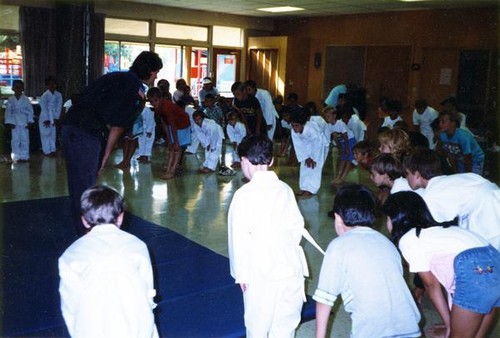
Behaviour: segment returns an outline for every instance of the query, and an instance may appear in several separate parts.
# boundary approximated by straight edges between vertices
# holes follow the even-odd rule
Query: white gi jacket
[[[153,276],[150,258],[146,245],[136,237],[111,224],[96,225],[90,232],[79,239],[68,248],[59,259],[61,309],[69,332],[72,338],[86,337],[90,338],[103,337],[132,338],[159,337],[154,321],[153,309],[155,305],[153,299],[155,292],[153,285]]]

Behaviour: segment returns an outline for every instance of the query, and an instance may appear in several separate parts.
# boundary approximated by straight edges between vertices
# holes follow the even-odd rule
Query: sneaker
[[[235,172],[231,169],[227,167],[221,167],[218,173],[219,175],[224,176],[231,176],[235,175]]]

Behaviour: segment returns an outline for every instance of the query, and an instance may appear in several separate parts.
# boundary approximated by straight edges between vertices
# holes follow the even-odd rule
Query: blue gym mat
[[[158,306],[155,310],[157,326],[161,337],[243,337],[245,333],[241,291],[229,274],[228,259],[174,232],[133,215],[127,213],[123,229],[135,235],[147,244],[152,258]],[[2,235],[2,297],[1,310],[2,316],[0,337],[69,337],[61,314],[58,287],[59,282],[57,260],[69,244],[65,229],[71,220],[69,202],[67,197],[2,203],[3,218]],[[313,319],[315,314],[315,303],[309,298],[303,309],[303,321]]]

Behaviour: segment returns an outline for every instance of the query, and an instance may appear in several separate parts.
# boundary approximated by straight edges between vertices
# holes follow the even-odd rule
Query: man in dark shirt
[[[76,231],[78,235],[84,234],[84,229],[79,220],[79,208],[81,194],[88,188],[96,184],[97,176],[103,172],[113,149],[123,132],[131,128],[136,118],[142,111],[145,101],[145,93],[144,84],[152,87],[159,71],[163,65],[161,60],[155,52],[143,51],[134,61],[128,72],[119,72],[109,73],[96,80],[85,89],[77,103],[70,108],[63,123],[62,132],[62,139],[63,151],[66,162],[68,186],[72,210],[75,220]],[[105,135],[107,135],[106,143],[104,144]]]

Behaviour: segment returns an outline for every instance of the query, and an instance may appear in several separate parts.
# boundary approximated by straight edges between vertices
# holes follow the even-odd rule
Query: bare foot
[[[125,162],[121,162],[119,163],[115,165],[114,164],[114,168],[120,169],[121,170],[125,170],[130,168],[130,164],[124,163]]]
[[[171,173],[165,173],[161,175],[160,174],[160,179],[166,180],[171,179],[175,177],[175,175]]]

